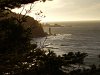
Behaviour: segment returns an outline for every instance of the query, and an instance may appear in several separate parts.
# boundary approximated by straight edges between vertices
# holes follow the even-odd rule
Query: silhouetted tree
[[[22,4],[34,3],[36,1],[41,1],[45,2],[47,0],[0,0],[0,10],[11,9],[12,9],[16,7],[21,7]]]
[[[9,18],[7,19],[0,20],[0,53],[3,53],[1,52],[5,53],[9,53],[9,51],[12,51],[17,50],[18,53],[22,51],[23,53],[23,49],[25,51],[29,48],[30,42],[30,37],[29,36],[31,32],[29,29],[24,29],[26,28],[22,27],[23,26],[18,23],[17,22],[17,21],[12,18]]]
[[[67,61],[67,63],[72,64],[78,64],[76,63],[80,64],[83,64],[84,60],[84,59],[87,55],[87,53],[82,53],[78,52],[72,53],[74,52],[70,52],[67,54],[63,54],[63,59]]]
[[[64,66],[78,63],[79,64],[83,63],[84,58],[88,55],[85,53],[76,52],[76,53],[70,52],[67,54],[62,55],[64,56],[57,56],[54,52],[49,50],[50,51],[45,51],[42,49],[38,49],[36,44],[30,44],[31,36],[30,38],[31,32],[32,31],[28,28],[26,29],[22,26],[22,22],[26,20],[26,19],[21,21],[21,22],[16,18],[14,17],[10,17],[12,18],[5,18],[1,19],[0,17],[0,75],[66,75],[66,73],[62,71],[62,66]],[[39,0],[6,0],[0,0],[0,16],[5,16],[5,11],[6,9],[9,10],[16,7],[20,7],[22,4],[26,4],[34,2]],[[78,74],[78,71],[80,75],[81,74],[81,70],[77,70],[72,73],[69,74],[73,75]],[[43,0],[41,1],[46,1],[44,0]],[[9,14],[10,13],[6,13],[7,14]],[[96,70],[95,70],[93,71],[98,71]]]

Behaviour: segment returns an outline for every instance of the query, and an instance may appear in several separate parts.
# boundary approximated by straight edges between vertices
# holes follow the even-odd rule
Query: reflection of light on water
[[[100,55],[100,48],[99,44],[100,46],[100,42],[97,38],[96,40],[96,37],[92,36],[88,35],[90,36],[85,35],[81,34],[83,35],[77,34],[78,35],[74,34],[58,34],[54,35],[48,36],[45,42],[43,47],[48,50],[49,49],[55,52],[56,53],[58,54],[56,55],[60,55],[64,53],[73,52],[79,52],[77,51],[88,53],[88,57],[86,57],[85,62],[87,63],[91,63],[91,64],[95,63],[98,64],[98,58],[96,57],[99,53]],[[42,44],[43,46],[43,41],[45,40],[45,36],[44,38],[37,38],[33,41],[31,41],[31,43],[36,42],[37,42],[37,44],[41,46]]]
[[[66,38],[69,39],[72,37],[72,34],[55,34],[57,35],[52,36],[54,35],[48,36],[48,39],[55,40],[62,40]]]

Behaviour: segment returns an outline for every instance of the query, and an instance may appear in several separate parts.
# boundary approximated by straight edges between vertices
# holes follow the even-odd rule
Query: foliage
[[[84,59],[87,55],[87,53],[83,53],[77,52],[75,53],[71,52],[67,53],[69,54],[63,54],[64,61],[65,60],[67,60],[67,63],[72,64],[78,64],[76,63],[80,64],[83,64],[84,60]]]
[[[87,53],[82,53],[78,52],[72,53],[74,52],[69,52],[68,54],[64,54],[61,56],[59,55],[58,57],[53,51],[47,50],[49,51],[45,51],[42,49],[38,49],[36,44],[30,44],[30,39],[31,41],[30,34],[31,36],[31,31],[32,30],[23,28],[22,23],[19,22],[13,17],[9,18],[0,20],[0,52],[0,75],[7,75],[5,74],[12,75],[66,75],[65,71],[64,73],[63,70],[63,66],[70,66],[73,64],[82,64],[84,63],[84,59],[87,55]],[[93,65],[92,65],[90,70],[87,71],[85,68],[83,72],[81,69],[75,70],[72,71],[67,74],[74,75],[83,75],[83,74],[87,75],[92,73],[92,72],[98,75],[100,74],[100,72],[99,74],[100,69],[98,69]],[[94,75],[93,73],[92,75]]]
[[[61,56],[57,56],[53,51],[47,50],[49,51],[45,51],[42,49],[38,49],[36,44],[30,44],[31,36],[30,38],[31,32],[32,31],[28,28],[26,29],[22,26],[22,22],[23,22],[27,19],[23,18],[20,20],[14,17],[10,17],[12,18],[5,18],[0,20],[0,75],[66,75],[66,73],[62,71],[62,66],[66,66],[66,68],[72,64],[83,64],[84,60],[84,58],[88,55],[85,53],[75,52],[77,53],[69,52],[68,54],[64,54]],[[22,3],[23,4],[31,3],[39,0],[6,0],[0,0],[0,11],[1,11],[5,12],[6,8],[9,9],[15,8],[16,7],[20,7]],[[72,71],[68,74],[73,75],[82,75],[83,73],[83,71],[79,70],[74,70],[76,71]],[[88,74],[87,72],[87,75],[91,73],[92,71],[97,73],[98,70],[98,73],[100,69],[97,69],[93,64],[91,67],[91,71],[90,69]],[[5,14],[2,14],[0,13],[1,16],[5,16]],[[84,70],[84,73],[88,71],[86,70]],[[44,1],[46,0],[42,0]]]
[[[23,53],[23,50],[27,50],[30,44],[30,40],[29,42],[30,38],[29,36],[31,32],[30,33],[29,29],[26,29],[26,30],[18,23],[17,22],[14,18],[10,18],[6,19],[0,20],[0,52],[3,53],[9,53],[7,52],[17,50],[18,53],[22,51]]]
[[[23,53],[19,55],[17,55],[17,56],[13,54],[13,55],[10,54],[2,56],[1,57],[2,60],[1,61],[2,66],[0,66],[0,70],[2,74],[5,73],[9,73],[11,75],[33,75],[31,74],[38,75],[57,75],[55,74],[59,75],[57,74],[62,75],[64,75],[67,74],[62,71],[62,66],[71,65],[71,63],[74,63],[75,65],[75,62],[71,61],[72,58],[74,57],[67,57],[68,56],[70,55],[66,55],[66,56],[68,59],[70,59],[70,61],[70,64],[69,61],[69,60],[66,59],[65,60],[65,56],[58,56],[52,51],[48,50],[50,51],[45,51],[37,48],[33,48],[33,50],[26,52],[28,53]],[[84,53],[79,53],[82,54]],[[76,58],[78,58],[77,56]]]
[[[77,53],[69,52],[68,54],[64,54],[61,56],[57,56],[53,51],[47,50],[49,51],[45,51],[42,49],[38,49],[36,44],[30,44],[31,36],[30,38],[31,32],[31,30],[29,29],[25,29],[22,25],[15,17],[10,17],[12,18],[8,18],[0,20],[0,75],[7,75],[5,74],[12,75],[43,75],[66,75],[66,73],[61,69],[63,69],[62,66],[66,66],[66,68],[72,64],[83,64],[84,60],[84,58],[88,55],[85,53],[75,52]],[[76,72],[75,70],[75,74],[77,74]],[[70,73],[72,74],[71,71]]]
[[[90,69],[86,69],[82,68],[84,69],[79,69],[71,71],[69,74],[70,75],[100,75],[100,66],[99,68],[95,67],[97,66],[93,64],[93,65],[90,66]]]
[[[47,0],[0,0],[0,10],[4,10],[9,8],[12,9],[16,7],[21,7],[22,4],[34,3],[36,1],[41,1],[45,2]]]

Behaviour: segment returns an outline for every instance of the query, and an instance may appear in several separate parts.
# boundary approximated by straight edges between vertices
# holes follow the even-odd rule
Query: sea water
[[[85,59],[85,63],[88,65],[96,64],[96,65],[100,64],[100,58],[99,60],[98,56],[100,53],[100,22],[66,22],[62,23],[64,22],[60,23],[60,22],[56,24],[59,24],[64,25],[61,27],[51,27],[51,33],[55,35],[51,35],[43,38],[37,38],[38,44],[42,45],[40,46],[44,45],[47,48],[51,50],[52,50],[59,55],[64,54],[62,53],[75,52],[79,52],[77,51],[88,53],[88,55]],[[44,31],[48,33],[48,31],[49,27],[44,27]]]

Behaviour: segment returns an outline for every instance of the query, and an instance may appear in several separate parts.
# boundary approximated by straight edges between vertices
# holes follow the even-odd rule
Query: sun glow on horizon
[[[42,1],[41,3],[39,2],[35,3],[34,7],[33,8],[30,13],[26,14],[36,19],[39,18],[39,17],[35,15],[35,13],[41,10],[42,12],[43,10],[43,15],[47,16],[45,18],[41,18],[42,21],[40,22],[48,22],[63,21],[77,21],[92,20],[100,20],[100,9],[99,11],[100,7],[100,0],[87,0],[89,1],[85,0],[84,1],[82,0],[62,0],[64,1],[60,0],[55,0],[51,1],[47,1],[43,3]],[[18,8],[14,9],[11,11],[18,13],[20,13],[22,9],[23,8],[17,9]],[[25,6],[25,9],[29,9],[30,8],[30,4],[29,4]],[[25,14],[25,12],[24,10],[22,14]]]

